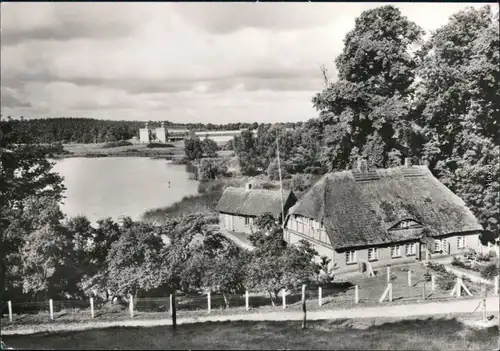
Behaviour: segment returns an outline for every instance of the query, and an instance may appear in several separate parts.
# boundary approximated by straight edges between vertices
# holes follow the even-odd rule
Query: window
[[[406,256],[411,256],[416,255],[416,248],[417,244],[415,243],[410,243],[406,244]]]
[[[355,263],[356,261],[356,253],[353,249],[352,251],[347,251],[346,254],[346,263],[348,264]]]
[[[438,239],[435,239],[434,244],[434,252],[441,252],[442,250],[442,241]]]
[[[378,260],[378,249],[376,248],[369,248],[368,251],[368,260],[371,261]]]
[[[458,249],[462,249],[466,247],[466,238],[465,236],[461,236],[457,238],[457,245]]]
[[[245,217],[245,226],[249,226],[250,220],[250,218],[249,217]]]
[[[395,245],[391,247],[391,257],[394,258],[401,257],[401,245]]]

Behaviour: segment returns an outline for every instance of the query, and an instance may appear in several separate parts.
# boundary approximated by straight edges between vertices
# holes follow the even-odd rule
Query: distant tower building
[[[139,129],[140,138],[140,142],[143,143],[148,143],[150,142],[150,138],[149,133],[148,123],[146,123],[144,128]]]
[[[156,128],[156,137],[160,142],[165,143],[166,143],[166,132],[164,122],[163,123],[162,121],[161,126],[162,127]]]

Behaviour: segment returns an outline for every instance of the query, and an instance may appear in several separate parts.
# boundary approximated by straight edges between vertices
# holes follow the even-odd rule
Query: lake
[[[62,210],[70,217],[82,214],[93,222],[101,218],[110,217],[116,220],[120,216],[129,216],[135,220],[140,219],[143,213],[150,209],[169,206],[187,196],[197,194],[198,181],[189,179],[189,174],[183,165],[173,165],[164,160],[139,157],[106,157],[102,158],[69,158],[57,160],[54,170],[64,177],[64,183],[67,189]]]

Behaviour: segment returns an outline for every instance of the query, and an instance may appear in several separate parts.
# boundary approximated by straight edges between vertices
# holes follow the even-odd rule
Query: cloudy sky
[[[341,52],[345,35],[354,25],[354,20],[363,10],[383,5],[383,3],[170,3],[18,3],[1,3],[1,105],[3,115],[24,116],[28,118],[68,116],[134,120],[170,120],[176,122],[224,123],[242,121],[258,122],[297,121],[317,116],[310,99],[323,87],[319,64],[326,64],[331,74],[335,74],[333,60]],[[467,6],[479,7],[483,4],[449,3],[396,3],[405,15],[429,32],[446,23],[449,16]]]

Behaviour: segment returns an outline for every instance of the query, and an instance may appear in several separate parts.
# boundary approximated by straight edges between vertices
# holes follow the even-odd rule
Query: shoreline
[[[108,154],[98,153],[90,153],[74,154],[76,153],[68,154],[62,154],[54,155],[51,158],[59,160],[59,159],[74,158],[95,158],[118,157],[141,157],[155,159],[164,159],[169,161],[173,161],[174,157],[170,155],[152,155],[145,153],[137,152],[139,153],[125,152],[119,153],[112,153]]]

